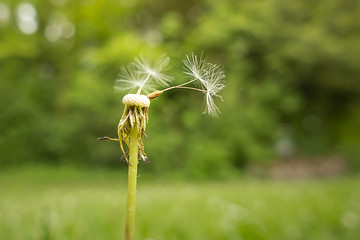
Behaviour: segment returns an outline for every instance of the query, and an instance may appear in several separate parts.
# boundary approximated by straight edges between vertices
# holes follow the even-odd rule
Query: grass
[[[136,239],[158,240],[199,239],[267,239],[272,240],[287,239],[291,240],[332,239],[360,239],[360,177],[352,177],[335,179],[296,181],[285,181],[240,179],[233,179],[225,181],[189,182],[150,180],[146,175],[140,178],[137,196]],[[25,169],[0,172],[0,239],[13,240],[68,240],[75,239],[98,240],[123,239],[124,231],[126,203],[126,173],[115,171],[80,171],[76,170],[39,168],[29,170]]]

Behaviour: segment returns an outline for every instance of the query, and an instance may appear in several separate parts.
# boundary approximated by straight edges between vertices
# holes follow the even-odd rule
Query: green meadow
[[[161,179],[140,175],[137,196],[136,231],[136,239],[158,240],[173,239],[267,239],[272,240],[287,239],[291,240],[332,239],[360,239],[360,178],[355,176],[342,178],[285,181],[281,180],[257,179],[246,177],[237,177],[225,180],[200,181]],[[126,197],[126,173],[121,171],[100,170],[96,171],[74,170],[64,168],[56,169],[39,168],[38,169],[9,170],[0,172],[0,240],[77,240],[81,239],[92,240],[123,239],[124,229]]]

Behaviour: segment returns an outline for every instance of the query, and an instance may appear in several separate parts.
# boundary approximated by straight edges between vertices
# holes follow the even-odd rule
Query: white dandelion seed
[[[159,87],[168,86],[172,79],[171,77],[163,73],[167,66],[169,62],[169,58],[164,55],[153,61],[147,58],[141,56],[137,58],[129,65],[122,67],[119,75],[119,79],[116,80],[114,87],[115,91],[128,91],[133,92],[136,88],[139,95],[141,91],[148,92],[153,91]]]
[[[206,105],[204,113],[207,113],[214,117],[217,117],[217,114],[220,112],[214,101],[214,97],[219,97],[222,101],[222,97],[217,93],[222,90],[225,86],[222,80],[225,76],[223,69],[219,66],[215,64],[209,63],[202,59],[202,56],[198,57],[193,54],[190,55],[186,56],[186,60],[184,60],[185,69],[185,73],[193,78],[193,79],[186,84],[191,83],[197,80],[200,84],[200,88],[205,94],[205,105]]]
[[[225,86],[222,81],[222,80],[225,76],[225,75],[222,69],[216,66],[208,75],[205,79],[207,80],[203,82],[205,83],[206,96],[206,108],[205,113],[207,113],[213,116],[213,117],[217,117],[217,113],[220,112],[218,108],[214,102],[214,97],[219,97],[222,101],[222,97],[217,93],[222,90]]]
[[[188,54],[183,62],[185,66],[185,74],[200,80],[201,82],[204,72],[204,65],[206,65],[206,62],[202,59],[202,55],[198,58],[197,56],[192,53],[190,56]]]
[[[168,56],[163,55],[157,59],[152,61],[150,58],[146,58],[142,56],[138,58],[136,58],[134,63],[133,64],[139,73],[145,75],[145,78],[143,83],[139,90],[143,88],[147,88],[148,89],[155,85],[164,87],[170,85],[168,84],[172,81],[172,77],[163,73],[162,73],[166,68],[170,60]]]
[[[115,91],[121,92],[125,91],[127,92],[131,92],[138,88],[143,84],[144,78],[143,74],[139,73],[135,68],[133,65],[128,65],[126,66],[122,66],[120,72],[119,77],[116,81],[115,79],[115,83],[114,87]]]

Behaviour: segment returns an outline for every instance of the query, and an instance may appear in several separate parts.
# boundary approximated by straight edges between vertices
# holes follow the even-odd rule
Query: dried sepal
[[[120,144],[121,149],[124,155],[126,162],[129,163],[128,156],[128,152],[130,141],[130,137],[134,130],[135,132],[136,130],[138,138],[137,143],[139,150],[139,155],[142,160],[148,161],[147,155],[145,154],[144,149],[143,138],[146,138],[145,130],[148,119],[148,110],[150,103],[149,99],[145,95],[129,94],[123,98],[123,100],[125,107],[123,114],[119,122],[118,127],[118,137]]]

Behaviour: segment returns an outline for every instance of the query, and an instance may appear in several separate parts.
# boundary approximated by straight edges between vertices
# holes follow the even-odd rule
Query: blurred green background
[[[167,1],[163,0],[30,0],[26,1],[0,0],[0,239],[111,239],[121,237],[125,197],[126,167],[118,144],[96,141],[97,137],[116,136],[116,127],[123,110],[122,95],[114,92],[113,85],[122,65],[127,64],[141,53],[156,57],[164,53],[171,58],[169,73],[180,83],[185,81],[182,61],[188,53],[203,54],[209,61],[223,66],[226,73],[226,88],[221,92],[225,101],[218,103],[221,113],[217,119],[202,114],[203,97],[191,91],[170,91],[152,102],[144,148],[152,164],[140,164],[140,182],[149,181],[140,192],[138,224],[137,236],[141,239],[359,239],[360,192],[357,175],[360,169],[360,2],[355,0],[286,1],[282,0]],[[300,182],[278,182],[273,178],[302,178]],[[182,208],[191,210],[199,218],[185,223],[192,213],[183,214]],[[336,176],[341,178],[314,181],[307,177]],[[162,212],[165,205],[166,215],[155,220],[148,217]],[[162,182],[175,181],[175,187]],[[23,231],[16,231],[20,225]]]

